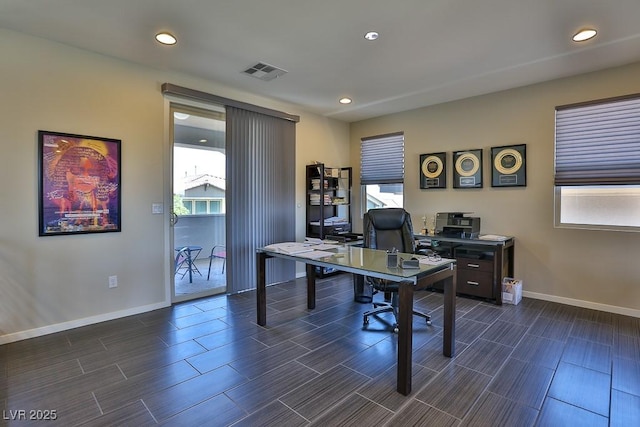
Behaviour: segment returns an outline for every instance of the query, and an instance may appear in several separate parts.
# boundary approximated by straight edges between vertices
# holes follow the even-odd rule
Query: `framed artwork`
[[[420,154],[420,189],[442,188],[446,188],[446,155],[445,151],[440,153],[424,154]]]
[[[46,131],[38,131],[39,209],[39,236],[45,236],[111,232],[121,232],[121,157],[120,140]]]
[[[453,188],[483,188],[482,173],[483,169],[482,158],[482,149],[473,149],[475,150],[457,151],[453,153],[453,162],[454,166],[453,175]]]
[[[495,147],[491,147],[492,180],[492,187],[503,187],[526,186],[526,144]]]

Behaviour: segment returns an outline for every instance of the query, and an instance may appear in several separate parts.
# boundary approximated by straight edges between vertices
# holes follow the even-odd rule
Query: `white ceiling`
[[[296,104],[310,111],[348,122],[640,61],[640,0],[318,0],[49,0],[0,0],[0,26],[62,43],[164,70],[172,70],[218,82],[230,87]],[[265,62],[287,70],[287,74],[269,82],[246,76],[242,71],[258,62]],[[577,45],[569,39],[572,34],[584,26],[594,26],[600,31],[596,39]],[[171,31],[179,40],[174,47],[158,46],[153,35],[162,30]],[[366,41],[363,36],[369,30],[379,31],[381,37],[375,42]],[[355,101],[349,107],[337,104],[341,96],[351,96]]]

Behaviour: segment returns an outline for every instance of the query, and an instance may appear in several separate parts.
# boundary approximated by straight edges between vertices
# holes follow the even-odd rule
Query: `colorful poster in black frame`
[[[483,176],[482,149],[472,149],[474,150],[457,151],[453,153],[453,188],[483,188]]]
[[[491,149],[492,179],[492,187],[509,187],[526,186],[526,144],[513,145],[493,147]]]
[[[39,211],[39,235],[43,236],[114,232],[121,232],[121,140],[114,139],[46,131],[38,131]]]
[[[446,152],[439,152],[441,153],[421,154],[420,157],[420,188],[423,189],[446,188]]]

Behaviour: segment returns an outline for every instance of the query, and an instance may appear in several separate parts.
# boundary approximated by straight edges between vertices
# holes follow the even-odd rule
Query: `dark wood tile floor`
[[[457,298],[457,356],[450,360],[441,353],[442,294],[426,292],[417,293],[416,307],[432,313],[433,326],[414,318],[413,392],[408,398],[395,392],[396,337],[383,320],[372,319],[367,331],[362,329],[362,314],[370,305],[354,303],[351,276],[340,275],[318,281],[317,309],[307,311],[304,278],[268,288],[268,328],[255,325],[255,293],[211,297],[139,315],[0,346],[0,425],[173,426],[362,426],[454,426],[463,425],[502,426],[636,426],[640,417],[640,319],[529,299],[516,306],[499,306],[467,298]],[[40,421],[33,419],[55,415],[56,420]]]

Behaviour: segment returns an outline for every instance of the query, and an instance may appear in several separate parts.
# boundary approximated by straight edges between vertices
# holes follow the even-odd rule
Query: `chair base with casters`
[[[412,254],[416,252],[415,241],[410,213],[401,208],[383,208],[381,209],[371,209],[364,214],[363,221],[363,247],[367,248]],[[398,301],[399,283],[370,277],[365,277],[365,284],[371,285],[375,292],[384,292],[387,302],[374,302],[374,309],[363,313],[363,322],[365,326],[369,323],[369,316],[385,312],[393,312],[395,321],[394,332],[398,332]],[[427,324],[431,324],[430,316],[412,309],[412,314],[425,318]]]
[[[226,263],[226,247],[222,245],[217,245],[212,248],[211,253],[209,257],[209,265],[207,279],[208,281],[210,278],[210,274],[211,270],[212,262],[214,258],[223,260],[221,274],[224,274]]]
[[[399,333],[398,324],[398,301],[399,297],[398,292],[391,292],[391,301],[374,301],[373,304],[374,308],[368,311],[363,314],[363,326],[366,327],[369,323],[369,316],[373,316],[387,312],[393,312],[395,321],[393,328],[394,333]],[[413,315],[424,318],[428,326],[432,324],[430,316],[414,309],[412,311]]]

